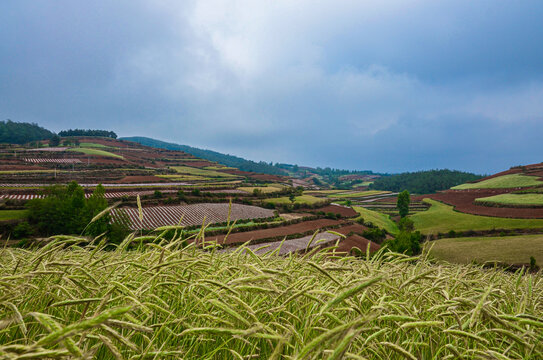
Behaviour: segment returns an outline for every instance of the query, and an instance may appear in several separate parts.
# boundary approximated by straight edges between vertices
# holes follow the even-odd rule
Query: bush
[[[155,190],[153,196],[153,197],[159,199],[157,198],[162,198],[163,196],[162,192],[158,190]]]
[[[456,232],[454,230],[450,230],[448,233],[448,237],[451,238],[455,238],[456,236]]]
[[[410,219],[406,217],[402,218],[401,218],[398,224],[399,230],[402,231],[406,231],[410,232],[414,230],[414,222]]]
[[[196,188],[194,189],[192,189],[191,194],[194,196],[201,196],[201,192],[200,189]]]
[[[27,237],[33,233],[33,229],[31,225],[27,222],[25,221],[26,222],[22,222],[15,226],[13,230],[12,235],[14,239],[19,239]]]
[[[420,232],[411,232],[401,231],[396,237],[385,242],[385,244],[388,248],[390,250],[394,252],[403,253],[407,255],[415,255],[420,254],[421,250],[421,242],[422,236]]]
[[[377,243],[382,243],[384,239],[385,240],[386,236],[386,232],[384,230],[377,228],[373,228],[367,230],[363,232],[363,236],[367,239]]]

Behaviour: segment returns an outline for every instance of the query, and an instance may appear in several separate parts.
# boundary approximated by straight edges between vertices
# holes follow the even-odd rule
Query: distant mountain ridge
[[[287,172],[280,168],[274,166],[262,161],[261,162],[257,162],[241,158],[236,156],[220,153],[215,151],[197,148],[189,146],[166,142],[146,137],[123,137],[119,139],[140,143],[143,145],[162,149],[183,151],[199,158],[200,158],[219,163],[226,166],[238,168],[239,170],[258,173],[274,175],[287,175]]]

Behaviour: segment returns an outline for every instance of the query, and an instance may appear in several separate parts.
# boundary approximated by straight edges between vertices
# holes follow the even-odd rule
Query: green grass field
[[[239,187],[236,189],[241,190],[252,194],[256,188],[257,189],[260,190],[263,194],[267,194],[277,192],[281,190],[282,188],[281,186],[281,188],[273,186],[262,186],[258,187]]]
[[[399,232],[399,230],[396,223],[391,220],[390,216],[376,211],[371,210],[358,206],[354,206],[353,209],[359,213],[365,222],[371,222],[376,226],[385,230],[391,234],[395,234]]]
[[[432,248],[431,253],[435,258],[452,262],[465,264],[475,261],[482,263],[489,261],[497,261],[511,264],[516,263],[529,263],[531,255],[535,257],[538,264],[543,265],[543,235],[524,235],[520,236],[496,237],[447,238],[426,243],[426,246]]]
[[[79,146],[83,148],[107,148],[109,147],[102,144],[87,142],[83,142],[82,144],[81,142]]]
[[[335,257],[323,252],[289,257],[258,255],[243,249],[227,252],[203,251],[192,246],[181,248],[179,240],[169,244],[155,239],[153,245],[125,252],[126,243],[113,252],[94,247],[83,248],[77,239],[66,237],[36,249],[0,248],[1,325],[0,330],[0,356],[4,359],[236,359],[351,359],[541,359],[543,355],[542,329],[543,325],[543,283],[540,276],[519,276],[496,270],[483,271],[475,266],[445,263],[436,265],[422,257],[409,258],[396,254],[379,253],[371,258]]]
[[[357,198],[370,196],[384,194],[390,193],[390,191],[370,190],[366,191],[358,192],[348,192],[333,194],[328,195],[328,197],[335,198]]]
[[[186,166],[174,166],[170,169],[174,169],[177,173],[190,175],[194,175],[206,177],[211,178],[237,178],[237,176],[230,174],[213,170],[209,170],[198,168]]]
[[[0,221],[10,220],[21,219],[25,218],[27,215],[27,210],[0,210]]]
[[[323,203],[325,200],[321,198],[316,197],[309,195],[300,195],[302,196],[297,196],[296,195],[294,204],[295,203],[303,205],[314,205],[319,203]],[[290,197],[280,197],[278,198],[270,198],[263,200],[264,203],[283,204],[290,204],[292,203],[289,198]]]
[[[447,233],[451,230],[457,231],[480,230],[505,229],[543,228],[543,219],[513,219],[482,216],[467,214],[454,211],[452,206],[444,204],[434,200],[428,199],[423,200],[432,206],[429,209],[410,216],[415,225],[415,229],[420,231],[425,234]]]
[[[543,185],[543,181],[539,180],[541,178],[537,176],[530,176],[519,174],[510,174],[493,178],[475,183],[468,183],[460,185],[450,188],[456,190],[478,189],[489,188],[504,188],[527,187],[532,186]]]
[[[65,151],[69,151],[82,153],[88,155],[93,155],[111,157],[122,159],[124,159],[122,156],[106,151],[98,149],[92,148],[70,148]]]
[[[543,206],[543,194],[501,194],[499,195],[475,199],[475,202],[501,205],[522,206]]]

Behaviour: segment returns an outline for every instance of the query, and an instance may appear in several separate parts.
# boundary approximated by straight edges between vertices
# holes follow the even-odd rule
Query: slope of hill
[[[257,162],[241,158],[236,156],[224,154],[215,151],[197,148],[189,146],[166,142],[145,137],[124,137],[120,139],[136,142],[146,146],[171,150],[183,151],[197,157],[211,161],[217,162],[223,165],[237,168],[243,171],[260,173],[274,175],[287,175],[285,171],[261,161],[262,162]]]

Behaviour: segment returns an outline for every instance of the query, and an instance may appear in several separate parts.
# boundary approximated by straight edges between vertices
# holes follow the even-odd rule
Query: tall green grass
[[[116,248],[107,250],[99,240],[83,247],[85,239],[57,237],[43,247],[30,250],[11,248],[0,249],[0,359],[73,358],[124,359],[399,359],[456,359],[460,358],[539,359],[543,357],[543,284],[541,275],[512,274],[465,265],[434,264],[425,257],[410,257],[381,252],[370,258],[339,257],[324,251],[281,257],[270,254],[258,256],[246,248],[225,252],[199,241],[186,247],[180,239],[172,241],[160,240],[169,231],[176,231],[175,227],[168,227],[156,238],[131,236]],[[130,243],[138,245],[130,251],[125,250]]]

